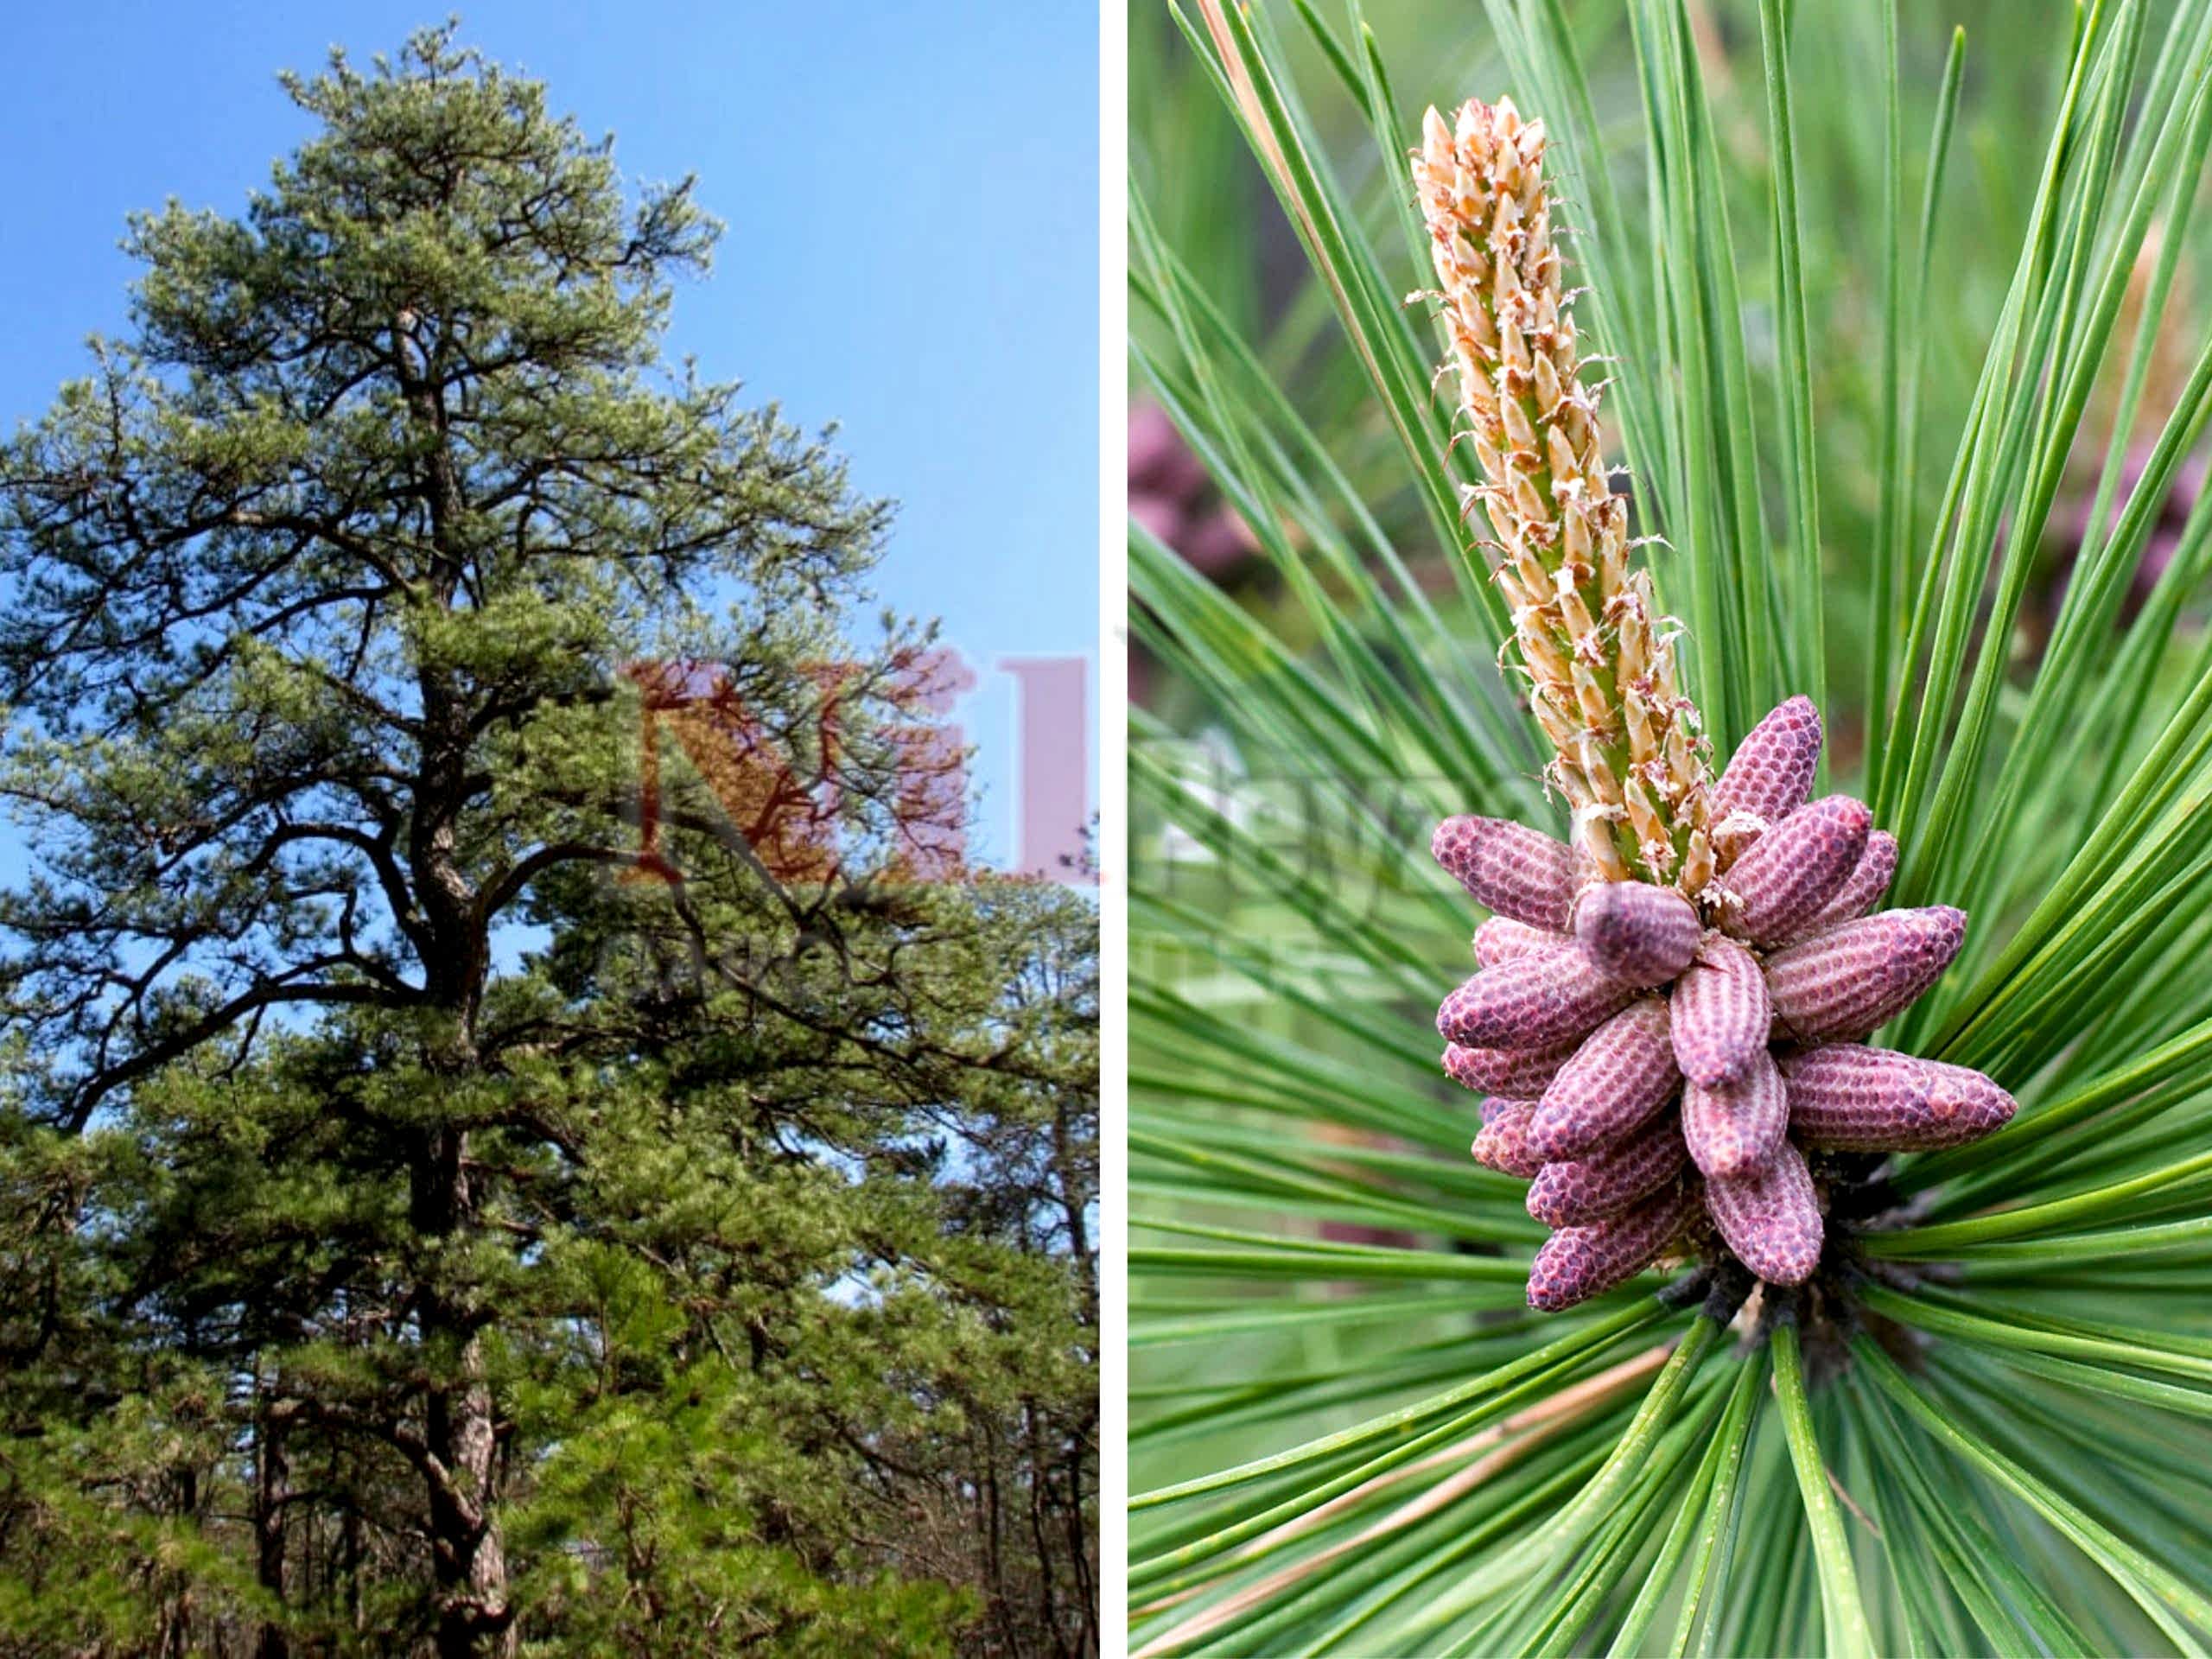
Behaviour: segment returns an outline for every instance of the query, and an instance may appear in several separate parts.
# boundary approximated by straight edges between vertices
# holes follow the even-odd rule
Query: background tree
[[[943,805],[945,757],[914,740],[922,634],[887,620],[870,647],[850,638],[887,520],[823,444],[660,356],[672,277],[705,266],[715,232],[683,183],[626,202],[609,150],[444,30],[287,88],[320,126],[237,220],[172,207],[134,222],[135,328],[0,454],[0,553],[15,601],[0,631],[8,726],[0,790],[30,824],[41,868],[0,903],[13,1088],[0,1164],[0,1332],[12,1378],[0,1481],[0,1632],[23,1649],[362,1651],[416,1639],[441,1654],[935,1649],[987,1611],[1009,1652],[1085,1643],[1095,1288],[1083,1235],[1096,1192],[1089,912],[1054,890],[988,880],[917,884],[916,794]],[[1046,1617],[998,1609],[1011,1578],[902,1555],[889,1510],[923,1501],[962,1435],[1018,1422],[1053,1528],[1019,1547]],[[681,702],[723,760],[661,769],[650,861],[639,860],[637,737]]]

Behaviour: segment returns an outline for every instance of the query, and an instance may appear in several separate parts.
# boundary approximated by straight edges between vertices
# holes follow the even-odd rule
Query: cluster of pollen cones
[[[1865,1039],[1932,987],[1961,948],[1966,916],[1947,906],[1868,913],[1887,889],[1898,849],[1860,802],[1836,795],[1808,803],[1821,736],[1814,705],[1796,696],[1772,712],[1748,735],[1712,792],[1716,877],[1696,894],[1638,880],[1602,880],[1569,846],[1513,822],[1460,816],[1441,824],[1432,842],[1434,857],[1494,914],[1474,936],[1481,970],[1446,997],[1437,1016],[1449,1076],[1486,1096],[1473,1156],[1488,1167],[1530,1180],[1529,1212],[1555,1230],[1534,1258],[1527,1294],[1532,1307],[1555,1311],[1612,1287],[1675,1248],[1715,1239],[1763,1281],[1801,1285],[1819,1266],[1825,1236],[1824,1198],[1806,1154],[1923,1151],[1986,1135],[2012,1118],[2014,1100],[1982,1073],[1866,1046]]]

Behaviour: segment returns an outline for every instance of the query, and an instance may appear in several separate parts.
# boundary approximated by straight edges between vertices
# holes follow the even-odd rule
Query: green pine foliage
[[[2210,1323],[2193,1287],[2212,1263],[2212,984],[2200,969],[2212,917],[2203,803],[2212,759],[2205,594],[2212,503],[2187,471],[2212,408],[2212,359],[2190,293],[2206,245],[2201,195],[2212,117],[2212,7],[2113,1],[1930,15],[1895,6],[1497,0],[1470,9],[1172,3],[1136,34],[1130,220],[1133,396],[1165,410],[1257,544],[1231,591],[1132,524],[1133,635],[1157,669],[1131,732],[1132,1650],[1149,1654],[2203,1653],[2212,1647]],[[1535,782],[1542,741],[1494,664],[1505,622],[1461,502],[1474,478],[1422,305],[1430,262],[1403,166],[1424,106],[1503,95],[1547,124],[1580,309],[1635,516],[1719,756],[1784,695],[1812,693],[1829,723],[1831,785],[1864,797],[1904,848],[1891,904],[1956,903],[1974,918],[1959,963],[1885,1040],[1989,1071],[2020,1098],[2018,1120],[1982,1144],[1900,1160],[1852,1243],[1848,1294],[1737,1303],[1657,1273],[1560,1316],[1522,1305],[1537,1226],[1516,1183],[1471,1164],[1475,1099],[1440,1076],[1432,1012],[1468,969],[1469,906],[1424,851],[1438,819],[1471,810],[1566,830]],[[1308,275],[1270,310],[1251,272],[1293,238]],[[1173,161],[1197,133],[1217,204],[1199,213]]]
[[[1096,1643],[1096,918],[1070,889],[976,874],[915,880],[913,672],[927,630],[867,614],[888,510],[855,493],[835,451],[660,353],[674,277],[704,266],[716,232],[685,184],[629,194],[608,149],[443,29],[288,87],[315,130],[237,219],[172,207],[137,222],[134,328],[0,452],[0,680],[9,709],[0,794],[32,831],[36,868],[1,900],[0,1654],[1074,1654]],[[639,794],[652,662],[728,691],[718,741],[785,761],[780,782],[662,732],[657,796]]]

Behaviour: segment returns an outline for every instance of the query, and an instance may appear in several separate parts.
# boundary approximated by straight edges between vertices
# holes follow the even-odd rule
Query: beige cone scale
[[[1473,1154],[1487,1166],[1530,1180],[1529,1213],[1555,1230],[1532,1265],[1528,1299],[1538,1309],[1562,1308],[1622,1282],[1672,1249],[1725,1249],[1764,1281],[1802,1284],[1820,1265],[1826,1231],[1816,1154],[1906,1151],[1955,1145],[1993,1131],[2013,1115],[2012,1096],[1981,1074],[1865,1046],[1865,1039],[1932,987],[1961,947],[1966,917],[1946,906],[1873,913],[1896,869],[1898,847],[1861,803],[1840,795],[1811,801],[1822,728],[1810,699],[1791,697],[1751,731],[1716,781],[1699,710],[1677,686],[1673,622],[1657,614],[1649,574],[1632,568],[1625,499],[1611,493],[1594,387],[1586,385],[1543,164],[1545,130],[1504,101],[1427,114],[1410,167],[1431,242],[1437,305],[1460,423],[1484,479],[1468,499],[1490,521],[1493,575],[1513,617],[1506,664],[1523,678],[1531,714],[1554,752],[1544,774],[1573,812],[1573,846],[1509,821],[1461,816],[1438,828],[1431,851],[1493,915],[1474,939],[1481,970],[1446,997],[1437,1015],[1448,1076],[1486,1096]]]
[[[1577,847],[1604,880],[1641,878],[1699,892],[1712,874],[1704,749],[1696,707],[1677,691],[1672,627],[1657,616],[1647,572],[1631,569],[1626,501],[1612,493],[1601,447],[1598,390],[1580,382],[1582,359],[1542,168],[1545,131],[1502,100],[1495,108],[1470,101],[1451,124],[1432,109],[1411,167],[1432,238],[1437,302],[1451,346],[1445,368],[1458,386],[1462,436],[1478,455],[1486,482],[1471,493],[1495,531],[1495,579],[1512,613],[1513,645],[1535,716],[1556,752],[1547,775],[1573,808]]]

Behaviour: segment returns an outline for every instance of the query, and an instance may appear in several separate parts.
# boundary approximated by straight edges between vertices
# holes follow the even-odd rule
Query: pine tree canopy
[[[35,868],[0,900],[5,1043],[0,1162],[0,1653],[367,1653],[1077,1652],[1095,1641],[1096,925],[1087,904],[1056,887],[989,877],[914,880],[917,800],[943,798],[945,757],[916,738],[927,628],[866,612],[890,520],[828,444],[663,352],[674,279],[705,270],[718,232],[686,181],[630,191],[600,141],[442,28],[372,63],[283,82],[315,130],[235,218],[172,205],[131,222],[132,324],[0,452],[0,793],[29,831]]]

